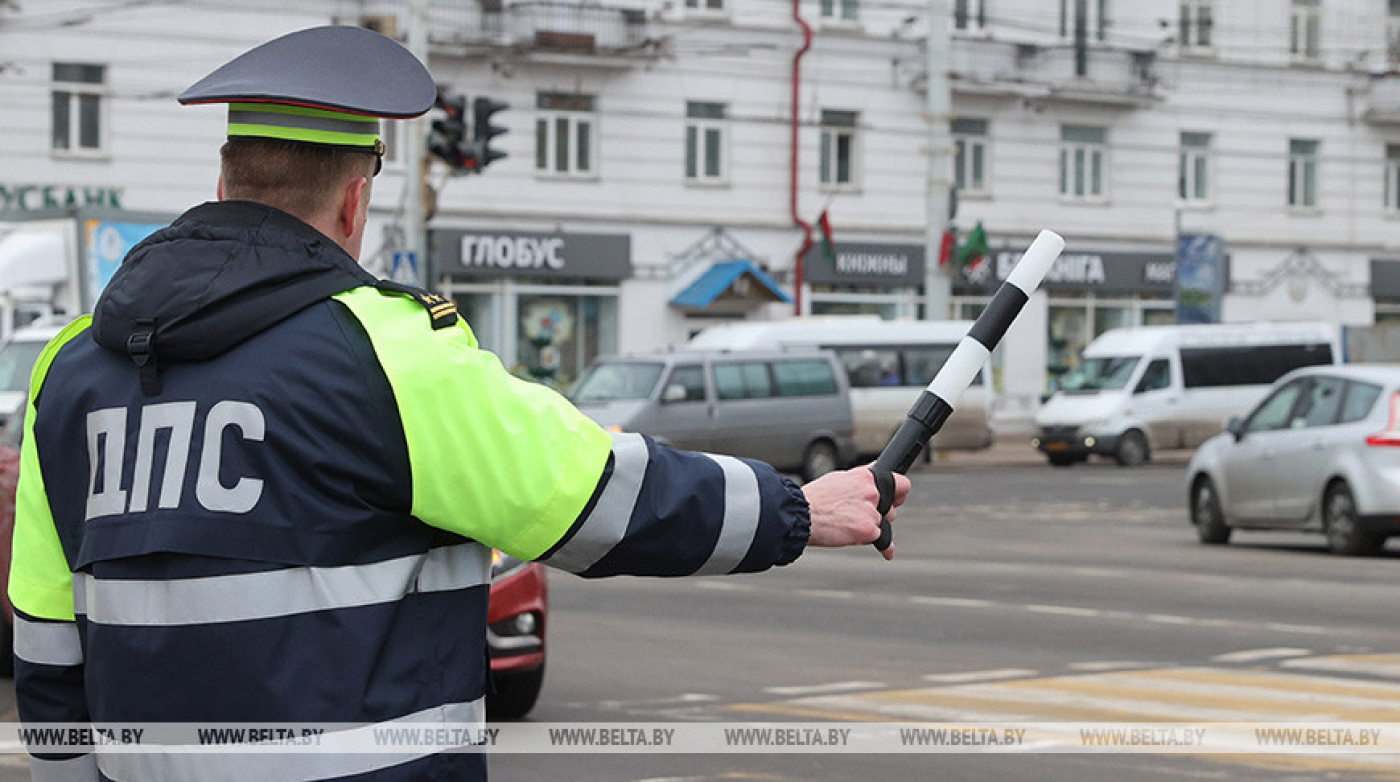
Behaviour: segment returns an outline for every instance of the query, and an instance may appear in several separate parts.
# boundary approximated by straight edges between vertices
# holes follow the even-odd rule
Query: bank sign
[[[430,241],[443,273],[456,276],[501,278],[622,280],[631,277],[630,235],[526,232],[506,230],[494,231],[433,230]]]
[[[1067,251],[1060,256],[1046,273],[1042,286],[1050,290],[1083,291],[1130,294],[1153,294],[1168,298],[1174,296],[1177,265],[1176,257],[1170,252],[1081,252]],[[974,294],[993,291],[1006,278],[1021,256],[1021,251],[996,250],[981,263],[971,264],[955,272],[953,286],[959,293]]]

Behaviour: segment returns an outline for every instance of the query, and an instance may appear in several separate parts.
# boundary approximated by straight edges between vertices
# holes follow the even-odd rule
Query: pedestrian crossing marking
[[[1305,720],[1368,723],[1400,723],[1400,683],[1273,670],[1185,667],[1101,672],[1029,679],[952,683],[933,687],[817,695],[773,702],[730,705],[727,710],[784,715],[799,718],[857,721],[951,721],[973,719],[1000,721],[1177,722],[1251,722],[1285,723]],[[1368,665],[1385,667],[1400,663],[1400,654],[1309,657],[1321,669],[1345,663],[1353,673]]]
[[[1365,655],[1348,655],[1288,660],[1281,663],[1283,667],[1343,673],[1357,673],[1388,678],[1400,679],[1400,654],[1369,654]]]

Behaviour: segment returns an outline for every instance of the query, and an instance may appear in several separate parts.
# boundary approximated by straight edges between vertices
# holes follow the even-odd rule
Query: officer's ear
[[[344,236],[349,237],[361,230],[363,221],[367,218],[369,193],[369,182],[365,176],[358,176],[349,180],[343,187],[340,205],[337,216],[337,227]]]

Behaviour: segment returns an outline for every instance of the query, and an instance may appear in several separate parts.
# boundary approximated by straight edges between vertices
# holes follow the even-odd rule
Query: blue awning
[[[765,272],[748,260],[731,260],[716,263],[682,291],[670,300],[670,305],[698,309],[707,308],[717,299],[730,290],[742,279],[746,278],[751,281],[748,292],[741,294],[742,298],[790,303],[791,299]]]

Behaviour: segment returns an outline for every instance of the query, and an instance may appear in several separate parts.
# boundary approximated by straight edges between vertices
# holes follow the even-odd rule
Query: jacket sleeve
[[[757,571],[793,561],[805,548],[810,528],[807,501],[796,485],[760,461],[682,451],[661,446],[642,434],[614,434],[612,456],[594,498],[558,544],[543,559],[546,563],[590,578],[622,574],[657,576],[710,575]]]
[[[50,510],[33,434],[35,392],[58,344],[76,332],[70,327],[40,357],[25,414],[25,434],[22,440],[9,589],[14,611],[15,690],[20,721],[31,727],[38,723],[86,724],[90,720],[84,685],[83,650],[74,608],[73,579]],[[64,747],[31,747],[31,767],[34,780],[97,780],[95,757],[90,751],[52,751]]]
[[[761,462],[670,450],[639,435],[610,435],[549,387],[512,377],[493,354],[479,349],[466,323],[431,331],[420,304],[364,287],[336,297],[362,323],[394,393],[407,444],[412,480],[412,514],[426,523],[468,537],[523,560],[539,559],[585,575],[678,575],[758,570],[793,560],[805,546],[809,525],[806,502],[799,489]]]

